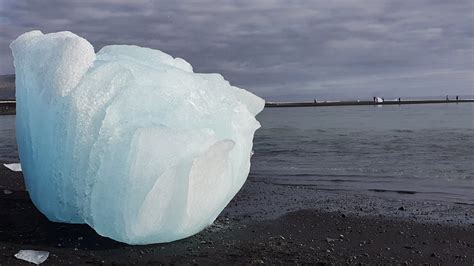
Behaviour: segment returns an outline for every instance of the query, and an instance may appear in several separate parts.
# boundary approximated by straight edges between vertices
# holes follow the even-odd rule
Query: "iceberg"
[[[11,43],[16,75],[16,94],[17,104],[16,133],[21,164],[27,188],[34,205],[53,222],[86,223],[99,234],[129,244],[143,244],[169,242],[193,235],[211,224],[244,184],[249,172],[254,132],[261,126],[255,117],[264,108],[264,100],[245,90],[232,86],[219,74],[194,73],[191,64],[180,58],[175,58],[158,50],[128,45],[105,46],[96,54],[93,47],[87,40],[69,32],[44,34],[40,31],[32,31],[23,34]]]

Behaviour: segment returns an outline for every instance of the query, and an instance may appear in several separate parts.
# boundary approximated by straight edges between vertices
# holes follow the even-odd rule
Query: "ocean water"
[[[19,162],[18,155],[16,144],[15,131],[15,115],[0,115],[0,162]],[[1,164],[0,167],[4,167]]]
[[[274,184],[301,186],[310,186],[316,189],[383,195],[424,200],[432,200],[465,204],[474,204],[474,103],[442,104],[387,106],[320,107],[298,108],[267,108],[257,116],[263,127],[256,132],[254,143],[254,154],[252,158],[251,178]],[[15,116],[0,116],[0,161],[13,162],[19,160],[16,149],[14,123]]]
[[[263,127],[256,132],[251,172],[253,178],[276,184],[312,186],[317,189],[366,193],[424,200],[435,200],[470,204],[474,204],[474,104],[465,103],[461,104],[442,104],[383,106],[315,107],[301,108],[267,108],[258,117]]]

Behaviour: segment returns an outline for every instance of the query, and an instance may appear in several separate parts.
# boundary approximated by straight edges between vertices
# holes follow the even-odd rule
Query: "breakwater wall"
[[[461,103],[465,103],[474,102],[474,99],[465,99],[461,100],[414,100],[392,101],[375,102],[373,101],[332,101],[310,102],[266,102],[265,106],[266,108],[301,107],[313,107],[336,106],[348,106],[371,105],[395,105],[418,104],[424,104]],[[14,115],[16,112],[16,101],[12,100],[0,100],[0,115]]]
[[[313,107],[336,106],[348,106],[371,105],[395,105],[418,104],[431,104],[454,103],[463,103],[474,102],[474,99],[464,99],[462,100],[404,100],[398,101],[398,100],[378,102],[370,101],[338,101],[304,102],[266,102],[265,107],[271,108],[284,107]]]
[[[14,115],[16,112],[16,102],[13,100],[0,100],[0,115]]]

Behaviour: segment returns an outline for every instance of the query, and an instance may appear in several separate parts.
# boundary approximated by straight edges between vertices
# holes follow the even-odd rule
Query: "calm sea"
[[[251,173],[254,177],[270,183],[312,186],[317,189],[355,192],[360,193],[374,193],[427,200],[436,200],[474,204],[474,104],[465,103],[461,104],[450,104],[383,106],[325,107],[293,108],[267,108],[257,117],[263,127],[256,133]]]
[[[270,183],[300,186],[311,186],[317,189],[385,195],[423,200],[435,200],[470,204],[474,204],[474,104],[465,103],[459,104],[408,105],[398,106],[369,106],[265,109],[258,117],[263,127],[256,132],[251,172],[252,178]],[[18,161],[14,133],[14,116],[0,116],[0,161]]]

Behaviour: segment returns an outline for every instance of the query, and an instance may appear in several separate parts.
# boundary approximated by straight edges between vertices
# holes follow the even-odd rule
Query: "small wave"
[[[415,191],[401,190],[395,190],[379,189],[368,189],[368,191],[375,192],[386,192],[402,194],[416,194],[419,193]]]
[[[337,188],[329,188],[321,187],[315,184],[299,184],[285,183],[273,182],[270,184],[281,186],[300,187],[306,187],[315,189],[323,191],[344,191],[349,192],[354,190],[349,189]]]
[[[397,129],[393,130],[394,132],[403,133],[413,133],[414,131],[415,130],[401,129]]]
[[[267,133],[281,133],[295,131],[299,129],[293,127],[287,126],[283,126],[285,127],[266,128],[263,130]]]
[[[270,153],[282,153],[289,154],[287,153],[293,154],[300,151],[299,149],[291,148],[287,149],[274,149],[270,151],[267,152]]]
[[[453,202],[454,204],[461,205],[474,206],[474,203],[459,202]]]
[[[360,174],[327,174],[303,173],[292,173],[294,174],[289,173],[285,173],[279,174],[276,173],[272,175],[275,177],[283,176],[286,177],[329,177],[327,178],[334,177],[349,177],[347,178],[360,177],[365,178],[368,176],[364,174],[358,175]]]

